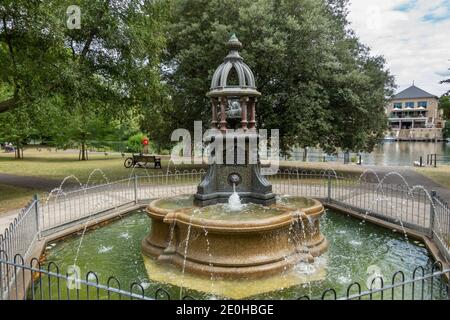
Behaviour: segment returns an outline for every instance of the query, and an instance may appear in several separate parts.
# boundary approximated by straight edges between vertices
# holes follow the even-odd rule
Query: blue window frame
[[[406,108],[414,108],[414,102],[406,102],[405,105]]]
[[[393,108],[396,109],[402,109],[402,103],[394,103]]]
[[[427,101],[419,101],[418,104],[419,107],[427,108]]]

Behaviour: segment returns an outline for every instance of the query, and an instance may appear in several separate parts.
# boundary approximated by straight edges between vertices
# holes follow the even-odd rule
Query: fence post
[[[39,221],[40,215],[39,206],[40,202],[38,193],[33,196],[33,200],[35,212],[35,217],[36,227],[37,239],[40,239],[40,225]]]
[[[437,195],[436,191],[432,190],[430,194],[431,195],[430,214],[430,229],[429,234],[430,232],[430,238],[433,238],[433,234],[435,217],[435,203],[436,203],[435,199]]]
[[[327,182],[327,202],[330,203],[331,203],[331,175],[332,174],[328,173]]]
[[[138,204],[138,178],[136,174],[134,176],[134,200],[135,204]]]

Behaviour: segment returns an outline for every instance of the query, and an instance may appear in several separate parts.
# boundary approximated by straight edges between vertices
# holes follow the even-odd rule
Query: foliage
[[[446,121],[445,127],[444,127],[443,131],[443,135],[444,139],[450,139],[450,121]]]
[[[138,152],[142,152],[143,148],[143,146],[142,141],[146,138],[148,139],[146,135],[142,133],[138,133],[130,137],[127,142],[127,148],[129,152],[138,153]]]
[[[3,0],[0,9],[0,112],[4,125],[1,134],[22,144],[31,139],[39,139],[63,148],[78,144],[84,153],[90,141],[122,140],[139,131],[148,132],[158,150],[171,147],[170,134],[176,128],[193,129],[194,120],[202,120],[205,128],[209,127],[210,115],[209,101],[205,97],[212,74],[226,53],[224,44],[233,31],[244,44],[242,55],[255,73],[258,88],[263,94],[258,104],[257,122],[260,128],[280,128],[282,150],[287,153],[293,147],[319,146],[331,153],[337,148],[358,151],[370,151],[386,129],[384,108],[393,88],[393,82],[382,57],[373,57],[352,33],[347,20],[347,0],[128,0],[71,0],[51,1]],[[66,7],[76,4],[82,12],[81,29],[66,28]]]
[[[386,129],[385,105],[393,90],[393,79],[385,67],[384,58],[371,56],[368,48],[363,46],[350,31],[346,16],[346,1],[280,0],[174,0],[172,4],[172,14],[168,28],[167,51],[164,57],[164,74],[172,102],[164,104],[161,111],[165,133],[181,126],[192,131],[194,120],[202,120],[207,127],[210,119],[210,108],[205,97],[213,72],[226,54],[225,42],[234,31],[244,46],[241,54],[254,72],[258,89],[262,92],[257,109],[257,121],[260,128],[280,128],[282,150],[287,152],[293,147],[319,146],[331,153],[339,147],[345,150],[370,151]]]
[[[450,84],[450,79],[446,79],[439,82],[442,84]],[[446,95],[450,95],[450,90],[448,91],[447,91]],[[448,69],[449,71],[450,69],[450,68]]]
[[[54,131],[51,124],[47,133],[42,132],[45,127],[40,128],[40,134],[49,136],[53,135],[58,144],[76,141],[84,152],[88,138],[102,139],[111,121],[128,117],[133,117],[143,109],[153,108],[153,100],[159,96],[160,80],[159,68],[160,54],[164,45],[164,36],[162,31],[167,5],[165,1],[149,1],[132,0],[124,2],[111,0],[16,1],[6,0],[0,6],[0,58],[2,65],[0,76],[0,113],[11,112],[15,109],[23,109],[20,113],[27,113],[30,105],[39,105],[44,113],[50,113],[55,116],[53,124],[62,126],[58,130]],[[76,4],[81,8],[82,17],[80,29],[70,29],[65,26],[67,6]],[[57,100],[58,110],[51,106]]]
[[[443,110],[444,119],[449,120],[450,122],[450,96],[448,95],[444,95],[440,97],[439,102],[439,109],[442,110]]]

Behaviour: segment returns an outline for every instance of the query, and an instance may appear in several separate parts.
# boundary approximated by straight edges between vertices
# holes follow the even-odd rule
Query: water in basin
[[[189,213],[196,218],[213,220],[236,221],[244,221],[265,219],[274,217],[286,212],[281,209],[274,207],[267,207],[257,204],[249,203],[247,204],[243,204],[241,210],[237,211],[232,208],[230,208],[228,204],[220,204],[199,208],[192,209]]]
[[[168,198],[164,198],[159,200],[154,203],[155,206],[162,209],[170,210],[174,210],[192,207],[193,205],[193,195],[182,195],[180,196],[176,196]]]
[[[300,209],[304,209],[315,205],[316,203],[315,201],[309,198],[300,197],[292,196],[284,195],[286,196],[281,196],[277,197],[277,203],[285,205],[290,207],[294,207]]]

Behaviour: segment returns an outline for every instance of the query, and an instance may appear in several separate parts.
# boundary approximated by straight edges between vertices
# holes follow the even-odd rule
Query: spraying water
[[[228,208],[232,211],[238,211],[242,210],[243,206],[241,202],[241,200],[235,188],[235,184],[233,182],[233,194],[229,197],[228,202]]]

